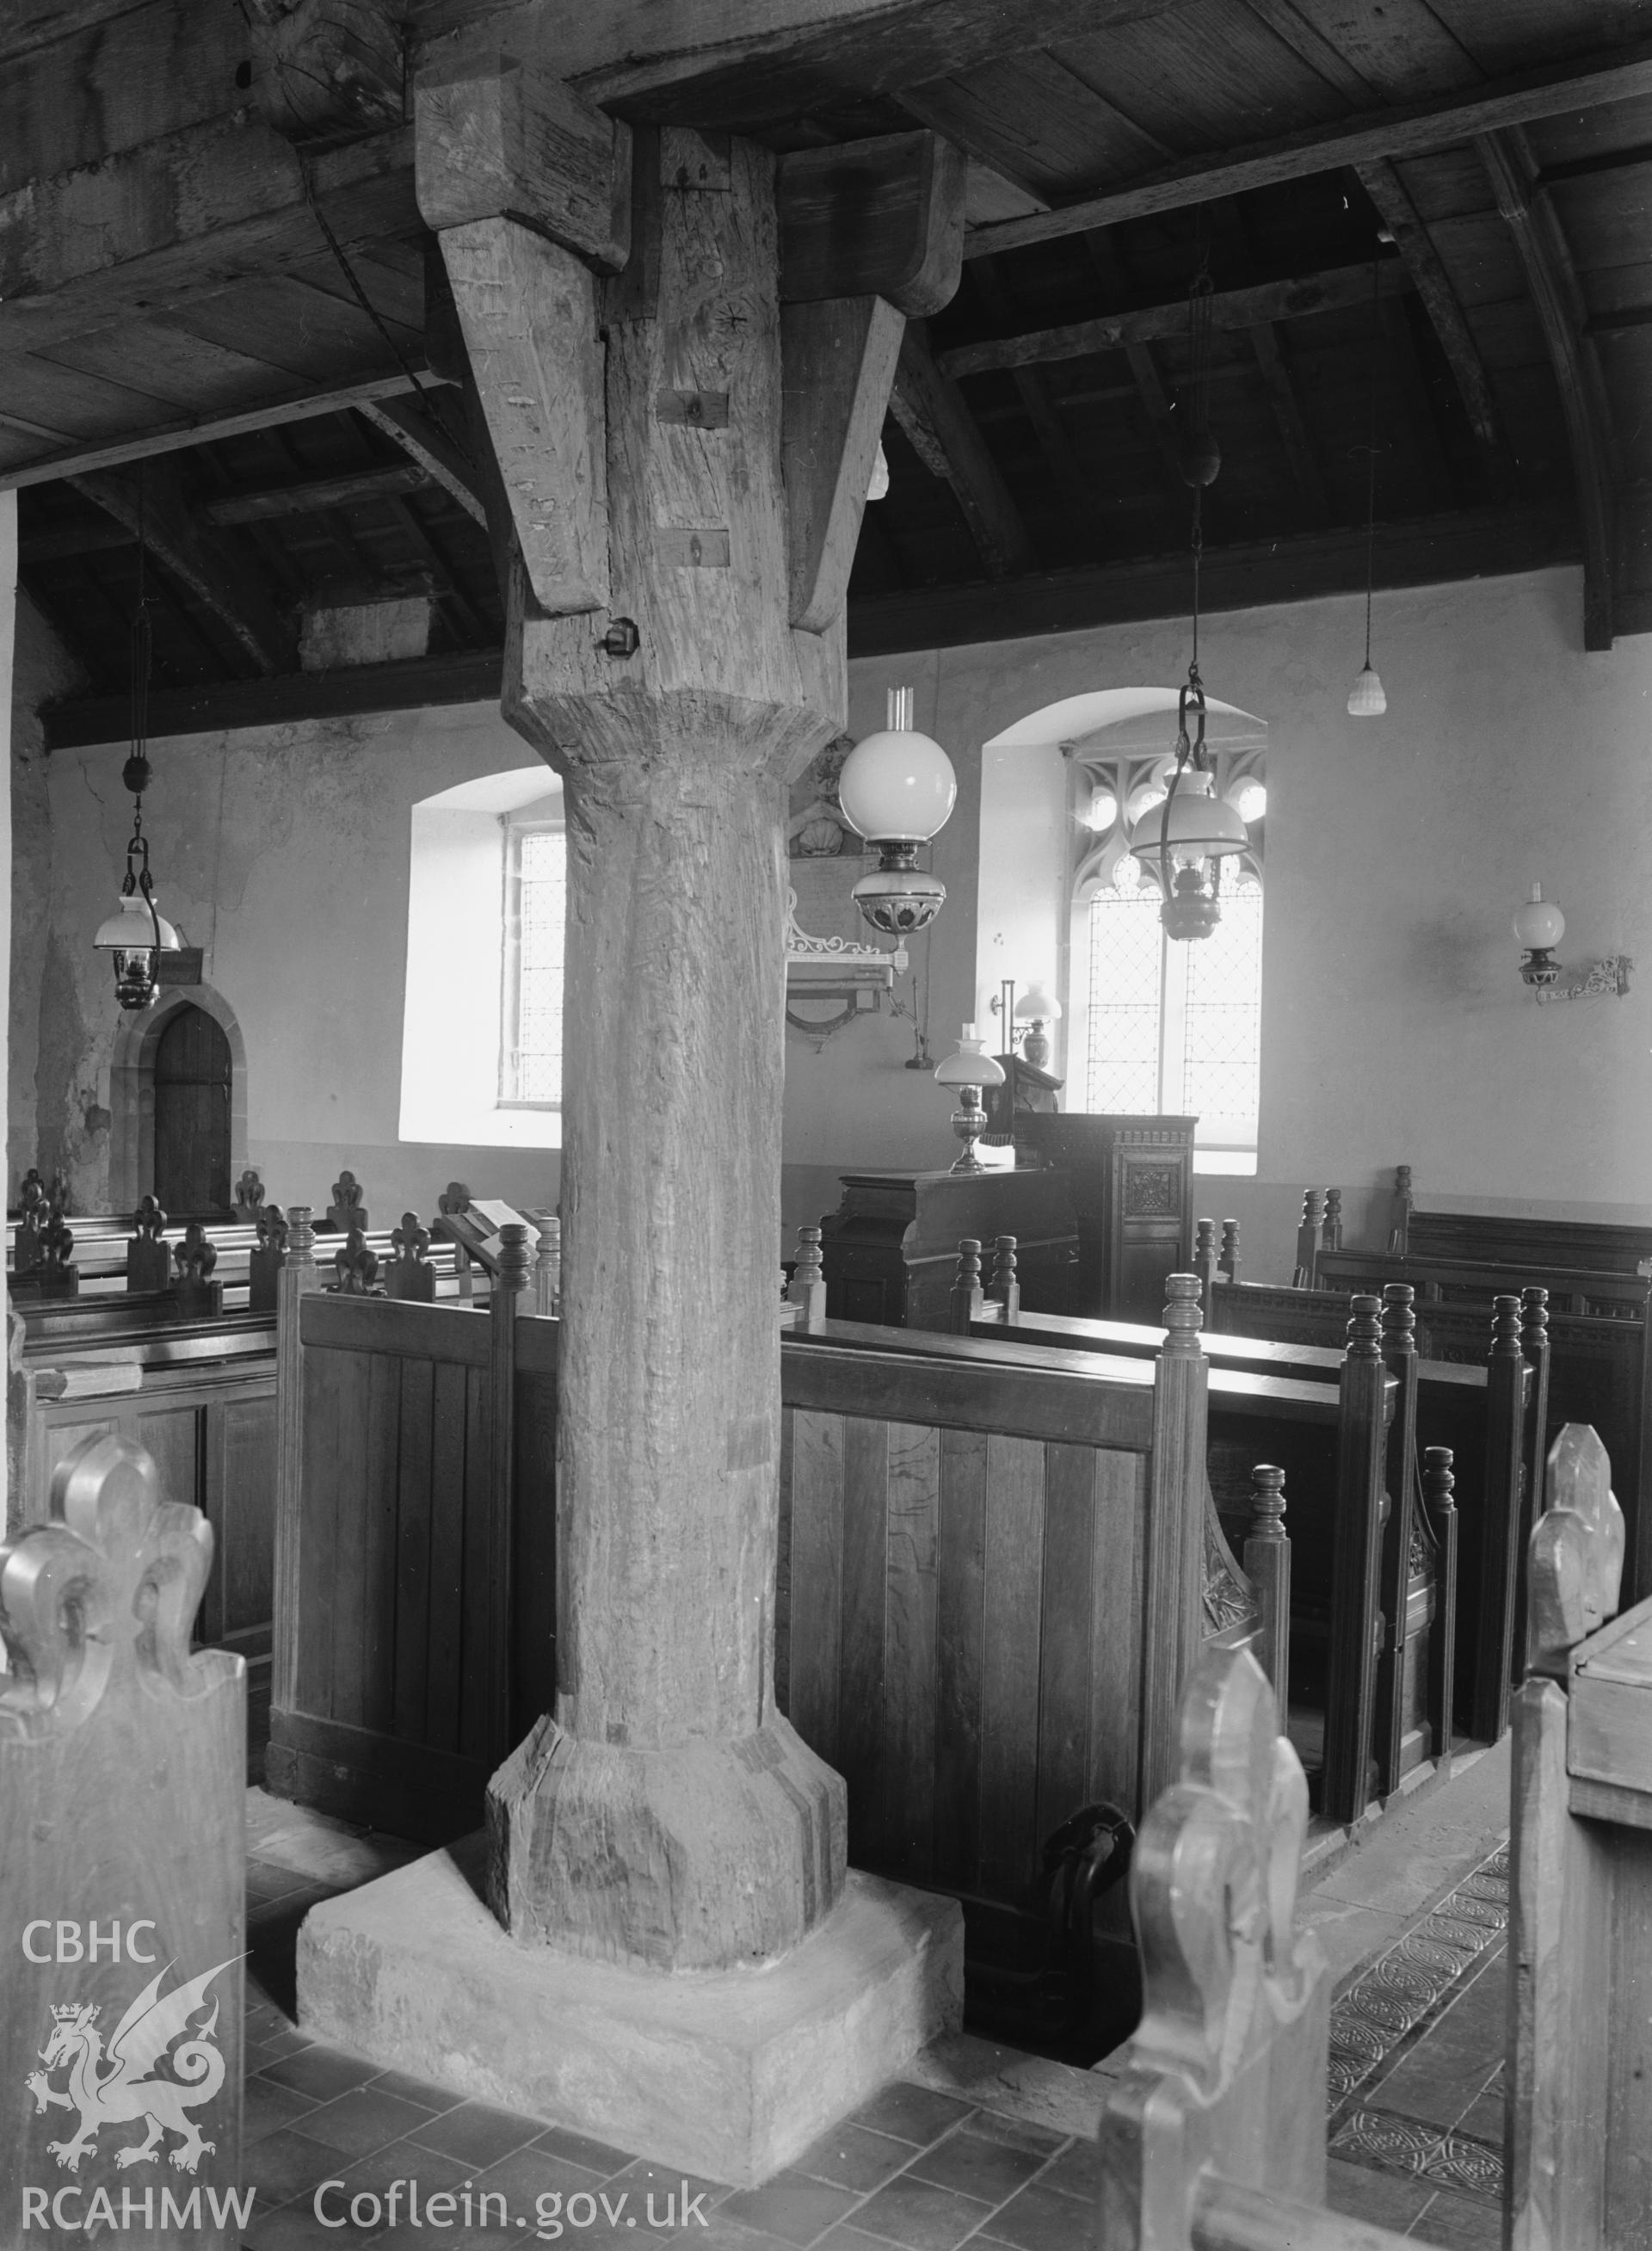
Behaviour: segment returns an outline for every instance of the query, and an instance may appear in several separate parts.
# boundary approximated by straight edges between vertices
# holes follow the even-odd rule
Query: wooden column
[[[559,1441],[557,1700],[493,1781],[490,1903],[510,1932],[591,1957],[671,1968],[720,1967],[778,1957],[830,1911],[845,1878],[845,1790],[776,1711],[771,1678],[781,1394],[774,1283],[784,1062],[784,786],[843,724],[847,696],[841,599],[866,486],[840,474],[843,455],[875,444],[899,316],[824,324],[837,339],[805,364],[783,350],[783,232],[814,261],[788,301],[886,294],[865,227],[840,232],[856,256],[834,268],[828,209],[812,233],[777,203],[775,157],[753,145],[681,128],[638,129],[631,155],[628,253],[604,186],[627,158],[621,137],[513,63],[483,81],[452,73],[418,94],[419,203],[439,234],[508,512],[495,543],[511,558],[504,712],[565,779],[569,842]],[[583,201],[557,187],[575,124],[584,135]],[[916,170],[909,211],[933,197]]]

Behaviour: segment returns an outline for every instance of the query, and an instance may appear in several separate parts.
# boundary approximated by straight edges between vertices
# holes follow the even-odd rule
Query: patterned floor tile
[[[1331,2009],[1329,2090],[1333,2107],[1346,2104],[1395,2060],[1403,2042],[1416,2047],[1486,1953],[1503,1940],[1508,1920],[1507,1854],[1500,1851],[1476,1870],[1427,1917],[1361,1974]]]

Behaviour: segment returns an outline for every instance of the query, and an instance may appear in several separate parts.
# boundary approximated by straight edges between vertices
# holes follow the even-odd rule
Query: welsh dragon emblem
[[[114,2152],[117,2167],[156,2160],[168,2131],[183,2137],[167,2154],[173,2166],[193,2174],[202,2156],[215,2150],[187,2113],[216,2097],[226,2075],[224,2057],[213,2040],[220,2005],[215,1999],[206,2022],[167,2058],[171,2078],[148,2075],[204,2006],[205,1990],[229,1963],[224,1963],[159,1998],[164,1967],[128,2006],[105,2049],[96,2026],[98,2005],[78,2004],[53,2007],[53,2028],[40,2057],[46,2069],[29,2074],[25,2083],[37,2100],[37,2116],[52,2106],[80,2111],[79,2129],[71,2138],[47,2144],[59,2166],[75,2172],[103,2127],[147,2120],[147,2137]],[[49,2075],[60,2066],[68,2067],[68,2092],[52,2088]]]

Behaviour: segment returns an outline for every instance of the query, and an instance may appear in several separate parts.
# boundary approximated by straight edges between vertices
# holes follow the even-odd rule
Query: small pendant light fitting
[[[1374,574],[1375,394],[1376,353],[1379,278],[1379,262],[1373,254],[1371,335],[1368,351],[1367,448],[1368,465],[1367,555],[1365,661],[1348,696],[1347,710],[1351,716],[1363,717],[1384,716],[1387,699],[1380,679],[1371,661],[1372,592]]]

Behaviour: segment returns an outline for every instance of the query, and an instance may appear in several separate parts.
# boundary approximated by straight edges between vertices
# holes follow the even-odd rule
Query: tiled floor
[[[708,2251],[952,2251],[967,2239],[988,2251],[1089,2251],[1094,2236],[1091,2140],[933,2087],[895,2083],[760,2189],[740,2192],[651,2165],[625,2151],[373,2067],[306,2039],[293,2026],[294,1938],[308,1907],[409,1859],[412,1849],[304,1814],[249,1792],[249,1938],[245,2179],[257,2192],[248,2251],[288,2251],[297,2246],[449,2247],[466,2251],[559,2239],[566,2251],[623,2238],[627,2251],[676,2241]]]
[[[651,2166],[629,2153],[372,2066],[303,2038],[294,2026],[294,1939],[308,1906],[402,1864],[416,1850],[279,1804],[255,1789],[248,1796],[249,1964],[245,2180],[258,2191],[247,2251],[329,2245],[496,2247],[550,2240],[586,2251],[623,2232],[627,2251],[646,2251],[668,2241],[712,2251],[1089,2251],[1094,2239],[1093,2121],[1106,2079],[969,2041],[922,2060],[932,2084],[895,2084],[762,2188],[738,2192]],[[1490,2251],[1499,2241],[1503,1953],[1507,1869],[1495,1858],[1450,1892],[1420,1923],[1416,1913],[1479,1855],[1462,1851],[1501,1794],[1494,1770],[1454,1811],[1445,1807],[1345,1863],[1303,1901],[1347,1986],[1333,2012],[1331,2198],[1340,2209],[1443,2247]]]
[[[1501,2241],[1508,1872],[1507,1852],[1499,1852],[1453,1891],[1414,1929],[1363,1970],[1332,2009],[1330,2200],[1344,2212],[1457,2251],[1496,2251]]]

